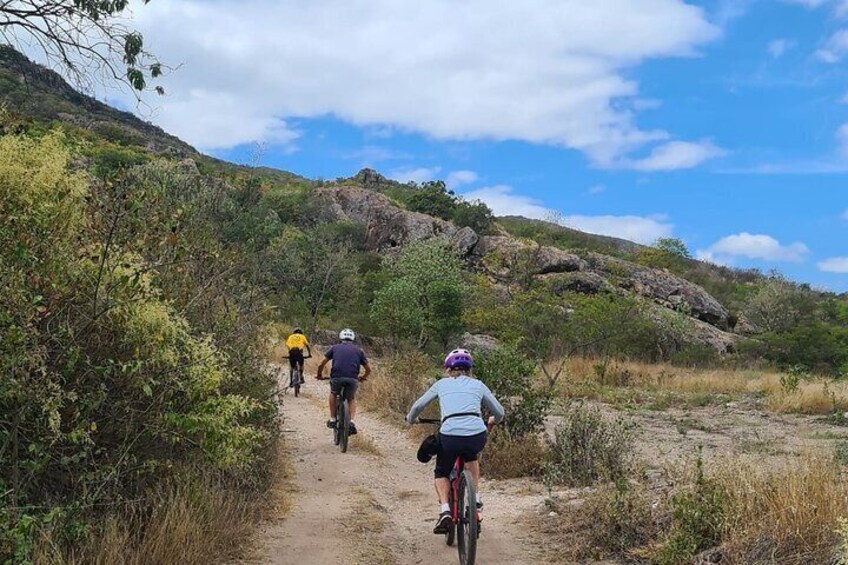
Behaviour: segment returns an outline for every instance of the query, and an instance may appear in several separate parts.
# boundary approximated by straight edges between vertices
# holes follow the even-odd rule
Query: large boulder
[[[589,270],[603,275],[613,284],[649,299],[661,305],[687,314],[697,319],[718,327],[727,328],[729,312],[703,288],[665,270],[654,269],[616,258],[591,252],[587,258]]]
[[[586,262],[576,255],[554,247],[544,246],[507,236],[482,236],[474,251],[475,256],[480,259],[487,268],[500,275],[507,275],[519,265],[530,270],[532,275],[542,275],[580,271],[585,270]]]
[[[440,237],[450,241],[464,257],[468,255],[478,242],[478,235],[470,228],[460,228],[449,222],[423,214],[404,210],[394,205],[389,198],[382,194],[362,188],[350,186],[316,188],[313,195],[320,203],[325,220],[335,221],[346,220],[365,225],[366,235],[366,246],[373,251],[390,251],[411,242]]]

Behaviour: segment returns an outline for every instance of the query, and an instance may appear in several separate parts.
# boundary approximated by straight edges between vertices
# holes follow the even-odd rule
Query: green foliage
[[[699,455],[696,464],[696,474],[694,483],[691,488],[673,494],[670,501],[672,512],[672,522],[668,533],[654,559],[660,565],[674,565],[688,562],[702,551],[719,545],[721,540],[721,530],[725,512],[726,496],[716,482],[706,477],[703,470],[703,462]]]
[[[397,340],[417,337],[419,348],[434,340],[443,345],[462,328],[462,314],[467,288],[463,278],[462,266],[456,253],[446,241],[433,240],[426,242],[416,242],[404,247],[398,257],[389,264],[390,281],[376,292],[371,310],[371,318],[381,331]]]
[[[654,540],[657,534],[657,525],[651,507],[651,502],[644,486],[625,479],[600,487],[588,497],[582,510],[587,515],[591,517],[589,528],[591,548],[601,550],[604,554],[627,555],[630,550],[644,546]]]
[[[53,132],[40,137],[0,136],[0,374],[0,505],[9,510],[0,511],[0,561],[27,562],[35,535],[55,526],[60,538],[71,542],[99,512],[125,500],[142,498],[150,485],[178,474],[186,466],[212,469],[221,474],[237,473],[247,481],[260,475],[258,464],[269,441],[275,411],[268,400],[274,382],[260,371],[257,333],[263,307],[247,273],[252,267],[241,252],[222,244],[219,213],[228,197],[178,165],[159,163],[110,170],[105,181],[88,187],[85,175],[68,170],[72,159],[63,135]]]
[[[564,484],[570,486],[589,486],[600,480],[623,480],[631,468],[634,447],[632,430],[626,422],[620,419],[613,421],[606,420],[597,408],[591,408],[581,403],[573,403],[566,407],[549,446],[549,458],[545,466],[546,481],[552,484]]]
[[[411,211],[423,213],[452,222],[462,227],[469,227],[479,233],[485,233],[491,227],[494,217],[487,205],[480,200],[469,202],[456,195],[452,190],[448,190],[443,181],[430,181],[424,183],[413,192],[405,201],[406,207]]]
[[[690,259],[691,255],[685,243],[681,239],[668,237],[660,238],[654,243],[654,247],[659,250],[666,253],[680,257]]]
[[[475,376],[487,385],[503,405],[506,412],[505,431],[511,438],[517,440],[541,431],[552,399],[550,391],[535,384],[533,376],[536,369],[535,363],[524,356],[516,346],[503,346],[491,351],[475,353]]]

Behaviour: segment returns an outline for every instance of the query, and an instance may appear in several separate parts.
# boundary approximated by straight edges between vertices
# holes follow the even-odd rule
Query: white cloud
[[[809,9],[813,9],[825,6],[831,7],[835,16],[842,18],[848,16],[848,0],[782,0],[786,3],[796,4],[801,5]]]
[[[818,269],[823,272],[844,274],[848,272],[848,257],[833,257],[822,261],[817,264]]]
[[[674,141],[656,147],[647,158],[632,161],[628,167],[641,171],[666,171],[692,168],[710,159],[723,155],[725,152],[709,141],[705,140],[697,143],[689,142]]]
[[[413,156],[407,153],[379,146],[367,145],[358,150],[346,153],[342,156],[346,159],[358,160],[367,165],[371,165],[385,161],[411,159]]]
[[[447,186],[450,188],[455,188],[476,182],[479,178],[476,172],[468,170],[460,170],[449,173],[445,181]]]
[[[597,216],[570,215],[562,218],[563,225],[590,233],[612,236],[644,244],[651,244],[659,238],[672,235],[674,226],[666,221],[665,216],[653,217],[631,216],[615,216],[611,215]]]
[[[816,51],[816,56],[821,60],[827,63],[835,63],[840,61],[848,52],[848,29],[842,29],[831,35],[831,36],[820,49]]]
[[[724,237],[706,249],[697,251],[696,256],[700,259],[720,264],[730,263],[734,258],[743,258],[760,260],[787,262],[801,262],[809,252],[808,247],[799,241],[788,245],[784,245],[770,235],[743,233]]]
[[[782,57],[785,53],[795,47],[795,42],[787,39],[777,39],[770,42],[767,47],[768,53],[775,59]]]
[[[515,194],[513,187],[506,185],[497,185],[481,188],[462,194],[467,200],[480,200],[486,203],[492,210],[496,216],[518,215],[534,219],[546,219],[553,211],[531,197]]]
[[[422,168],[406,169],[401,169],[390,172],[387,177],[402,183],[406,183],[410,182],[421,183],[433,180],[440,171],[440,167],[427,168],[423,167]]]
[[[596,195],[601,193],[605,191],[606,187],[603,185],[594,185],[588,189],[588,193],[591,195]]]
[[[702,8],[680,0],[606,0],[598,3],[581,0],[528,0],[520,2],[429,0],[321,0],[307,1],[163,0],[135,8],[136,22],[151,49],[166,63],[182,66],[163,81],[170,96],[152,102],[161,107],[158,124],[202,148],[227,147],[272,135],[288,137],[286,120],[332,116],[358,126],[422,133],[437,139],[511,139],[581,150],[596,166],[614,166],[631,152],[671,137],[666,131],[641,129],[636,122],[637,110],[619,102],[638,98],[639,88],[631,71],[647,59],[696,56],[698,48],[721,35]]]
[[[562,225],[590,233],[612,236],[647,244],[654,242],[657,238],[672,235],[673,225],[668,222],[666,217],[662,215],[647,217],[629,215],[625,216],[605,215],[601,216],[569,215],[560,216],[554,211],[533,198],[513,193],[514,189],[506,184],[481,188],[462,195],[469,200],[479,199],[486,203],[497,216],[517,215],[535,219],[549,220],[553,216],[558,216],[558,221]]]

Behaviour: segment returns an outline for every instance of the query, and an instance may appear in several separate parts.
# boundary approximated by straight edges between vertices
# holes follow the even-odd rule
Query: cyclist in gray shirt
[[[440,445],[435,468],[435,488],[439,498],[440,513],[434,529],[435,534],[446,533],[452,522],[448,498],[450,484],[449,478],[456,457],[462,455],[466,468],[471,472],[477,496],[478,517],[482,504],[480,500],[478,456],[485,446],[488,429],[504,420],[504,409],[485,384],[469,376],[473,361],[471,354],[463,349],[457,349],[448,354],[443,365],[449,373],[438,381],[413,404],[406,418],[407,424],[413,424],[427,405],[438,398],[441,412]],[[481,404],[491,412],[492,416],[485,423],[481,414]]]

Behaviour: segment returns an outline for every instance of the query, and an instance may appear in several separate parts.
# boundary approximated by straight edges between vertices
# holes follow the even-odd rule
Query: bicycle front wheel
[[[292,371],[292,383],[294,390],[295,397],[299,396],[301,376],[300,369],[295,369],[297,370]]]
[[[470,471],[465,470],[460,477],[458,499],[459,517],[457,526],[459,559],[461,565],[475,565],[476,555],[478,526],[476,506],[476,495]]]

